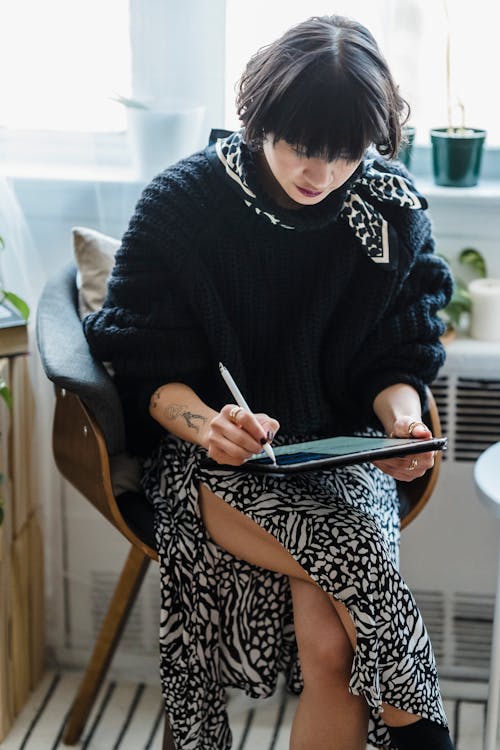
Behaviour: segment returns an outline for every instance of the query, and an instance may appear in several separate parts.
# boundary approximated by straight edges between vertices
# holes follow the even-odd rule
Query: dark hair
[[[266,135],[272,133],[275,142],[282,139],[305,150],[307,156],[321,156],[331,161],[337,158],[360,159],[370,144],[375,145],[380,153],[391,158],[397,155],[401,139],[401,125],[408,117],[410,107],[400,95],[387,64],[371,33],[359,22],[340,16],[313,17],[290,29],[273,43],[260,49],[249,61],[239,83],[236,105],[238,114],[244,127],[245,139],[250,148],[259,149]]]

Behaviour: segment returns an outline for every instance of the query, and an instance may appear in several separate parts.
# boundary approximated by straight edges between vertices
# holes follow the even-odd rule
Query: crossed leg
[[[285,548],[272,535],[210,491],[205,485],[201,485],[199,496],[201,513],[208,534],[214,542],[238,558],[289,577],[293,601],[294,623],[304,683],[292,727],[290,750],[311,750],[314,741],[314,750],[364,750],[366,743],[368,712],[367,704],[361,696],[354,696],[348,690],[353,654],[357,642],[354,624],[345,606],[318,586]],[[385,722],[391,726],[403,726],[417,721],[419,717],[383,703]]]

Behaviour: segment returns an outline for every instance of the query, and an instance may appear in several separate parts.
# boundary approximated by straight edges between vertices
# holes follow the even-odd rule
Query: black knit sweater
[[[390,224],[395,263],[389,267],[376,264],[368,257],[345,221],[337,216],[346,191],[343,187],[316,206],[287,212],[262,194],[273,213],[294,221],[295,231],[277,226],[245,204],[241,191],[225,173],[211,146],[163,172],[144,190],[117,255],[104,308],[84,319],[84,329],[92,351],[101,360],[113,362],[117,386],[124,403],[129,449],[145,456],[163,432],[148,413],[149,397],[159,385],[174,381],[189,384],[207,404],[216,409],[233,400],[219,374],[218,361],[225,363],[254,410],[266,412],[280,420],[282,433],[305,436],[342,434],[377,423],[371,407],[376,394],[397,381],[412,384],[424,398],[425,384],[432,381],[445,357],[438,339],[444,327],[436,314],[448,301],[452,286],[447,266],[433,254],[434,247],[426,212],[382,204],[376,206]],[[401,167],[382,162],[384,170],[398,173]]]

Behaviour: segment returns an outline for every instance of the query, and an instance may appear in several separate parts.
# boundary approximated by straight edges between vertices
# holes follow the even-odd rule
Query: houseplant
[[[486,135],[486,130],[466,126],[465,109],[463,103],[459,100],[454,107],[452,92],[451,57],[451,41],[450,20],[448,11],[447,0],[442,0],[446,18],[446,90],[448,123],[446,127],[439,127],[431,129],[432,157],[434,179],[437,185],[457,187],[469,187],[477,184],[479,177],[484,143]],[[458,110],[461,114],[459,124],[455,124],[454,113]]]
[[[468,247],[460,251],[457,259],[459,264],[467,273],[467,280],[454,274],[454,287],[451,300],[441,314],[447,325],[447,330],[444,335],[444,340],[448,341],[455,337],[457,331],[467,331],[469,326],[472,302],[468,286],[470,278],[486,278],[487,272],[485,259],[477,249]],[[441,256],[451,268],[450,262],[445,256]]]
[[[403,125],[402,130],[402,138],[397,158],[404,164],[407,169],[411,170],[411,160],[416,129],[414,126],[408,125]]]
[[[4,288],[2,275],[0,271],[0,302],[6,300],[19,311],[23,318],[27,321],[30,313],[28,305],[24,300],[14,293],[9,291]],[[0,375],[0,396],[10,409],[12,406],[12,394],[5,380]],[[3,518],[3,508],[2,485],[4,477],[0,470],[0,525],[2,524]],[[0,235],[0,252],[4,247],[4,240]],[[2,434],[0,430],[0,439],[2,438]]]

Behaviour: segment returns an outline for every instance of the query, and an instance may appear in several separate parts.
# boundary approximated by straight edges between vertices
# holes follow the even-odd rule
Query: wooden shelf
[[[14,721],[42,676],[44,667],[44,567],[40,510],[37,506],[31,471],[31,447],[33,403],[28,372],[28,360],[24,355],[0,359],[0,374],[14,394],[12,411],[0,400],[0,472],[3,476],[0,492],[3,502],[4,519],[0,529],[0,743],[6,737]]]

